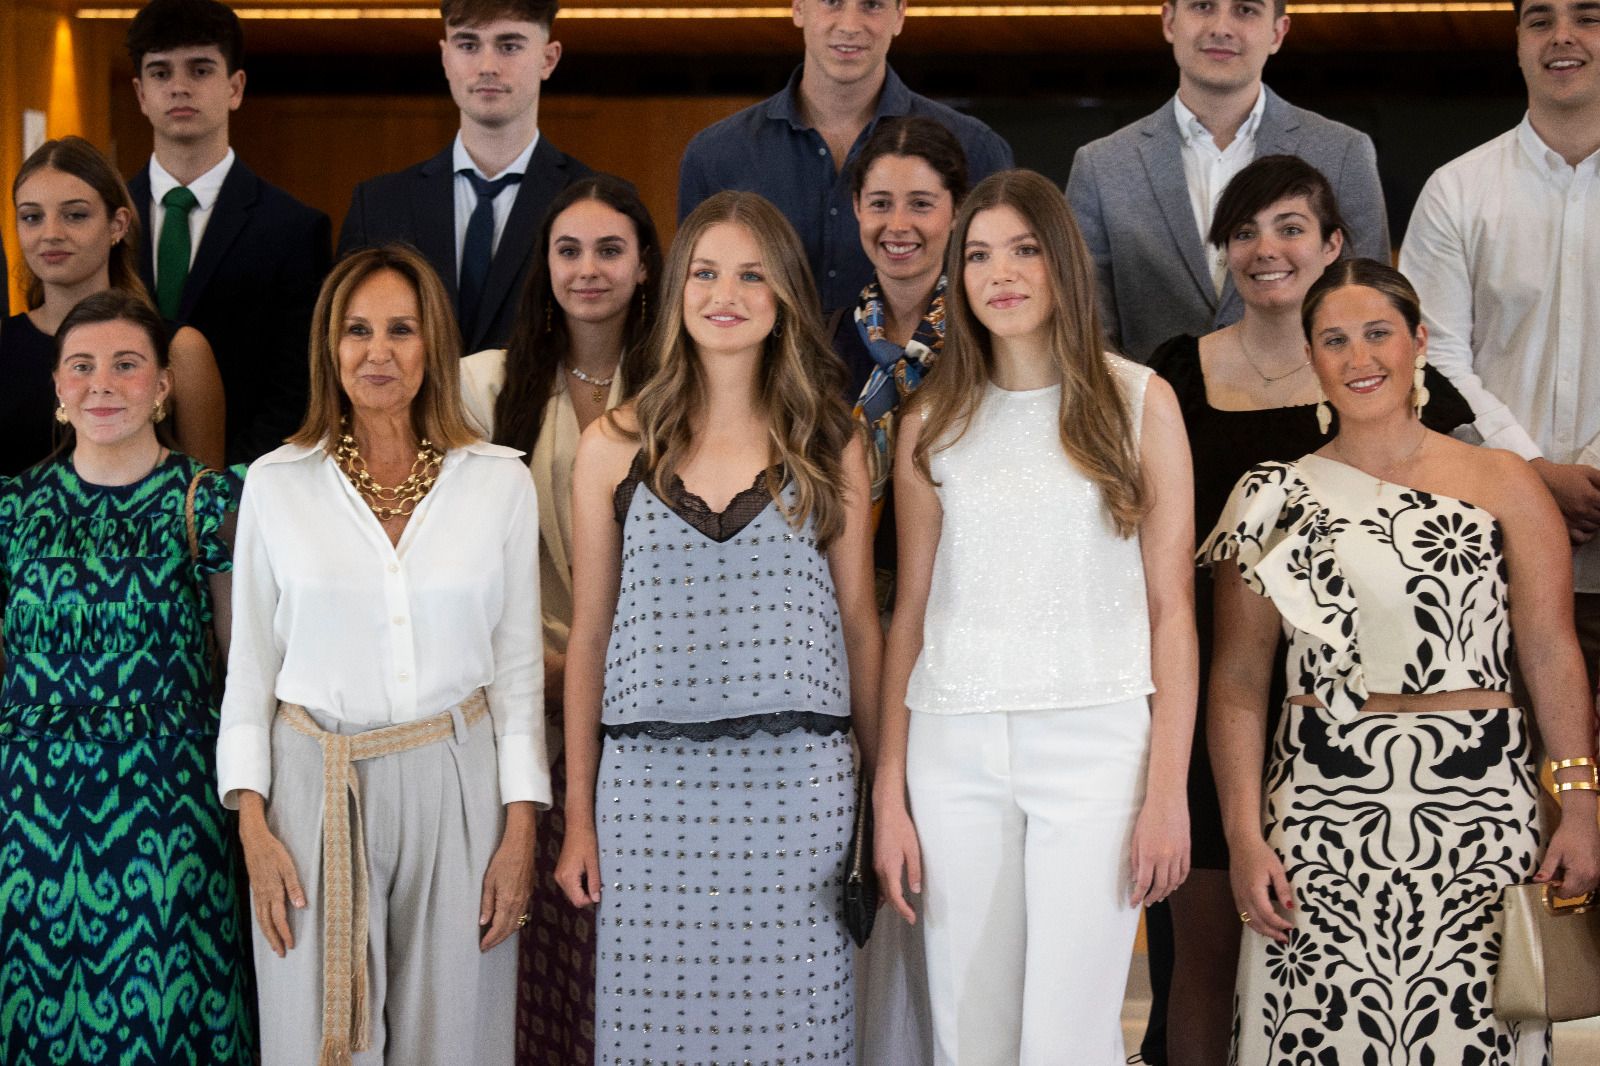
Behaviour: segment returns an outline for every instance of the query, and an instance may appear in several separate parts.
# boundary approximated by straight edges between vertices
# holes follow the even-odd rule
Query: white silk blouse
[[[238,521],[233,579],[231,643],[218,746],[219,792],[230,809],[243,788],[269,796],[272,780],[270,728],[280,700],[344,721],[378,726],[417,720],[451,709],[480,687],[486,689],[496,741],[501,801],[551,801],[543,712],[543,658],[539,605],[537,504],[532,480],[513,449],[477,442],[446,454],[433,490],[419,503],[398,544],[393,546],[375,516],[324,449],[287,444],[255,461],[247,475]]]

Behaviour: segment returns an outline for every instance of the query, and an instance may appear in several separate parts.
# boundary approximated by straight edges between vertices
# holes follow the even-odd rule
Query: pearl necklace
[[[372,477],[353,437],[347,431],[342,433],[335,454],[336,461],[343,473],[349,478],[359,495],[381,522],[412,514],[436,482],[443,455],[428,439],[421,440],[417,454],[407,478],[397,486],[385,487]]]
[[[610,376],[603,378],[596,378],[575,367],[566,367],[569,373],[579,380],[593,387],[592,400],[596,403],[603,403],[607,397],[607,390],[615,380],[616,372],[614,367]]]

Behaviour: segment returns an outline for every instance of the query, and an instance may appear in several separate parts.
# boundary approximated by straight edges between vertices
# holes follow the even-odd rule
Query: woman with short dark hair
[[[1246,307],[1241,321],[1202,337],[1176,336],[1156,349],[1148,365],[1171,384],[1180,401],[1194,463],[1196,530],[1202,534],[1213,526],[1234,483],[1253,464],[1271,459],[1293,459],[1321,445],[1316,414],[1317,389],[1299,322],[1301,297],[1342,253],[1347,235],[1333,189],[1322,172],[1295,155],[1258,157],[1230,181],[1219,199],[1208,240],[1227,260],[1232,283]],[[1201,686],[1188,781],[1193,867],[1189,880],[1169,900],[1175,942],[1171,991],[1167,1004],[1168,1032],[1181,1036],[1167,1048],[1169,1066],[1211,1066],[1224,1060],[1232,1018],[1231,980],[1237,966],[1238,930],[1227,877],[1229,858],[1206,741],[1206,694],[1213,640],[1212,582],[1204,575],[1195,583]],[[1431,401],[1423,416],[1430,425],[1445,431],[1471,417],[1454,388],[1430,370]]]

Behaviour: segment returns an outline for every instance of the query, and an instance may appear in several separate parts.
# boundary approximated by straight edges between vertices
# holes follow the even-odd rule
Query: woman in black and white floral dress
[[[1447,1063],[1527,1066],[1549,1062],[1549,1034],[1543,1026],[1503,1022],[1492,1015],[1502,888],[1526,880],[1558,882],[1565,897],[1594,888],[1600,863],[1594,791],[1566,790],[1564,816],[1545,847],[1539,837],[1530,724],[1510,695],[1511,633],[1550,759],[1593,759],[1595,739],[1570,609],[1570,550],[1556,505],[1526,463],[1510,453],[1473,447],[1425,429],[1416,418],[1427,341],[1415,294],[1402,275],[1370,259],[1338,262],[1307,293],[1303,316],[1311,359],[1341,430],[1324,448],[1295,462],[1256,466],[1240,481],[1200,556],[1217,568],[1217,649],[1212,671],[1210,741],[1231,852],[1234,899],[1246,928],[1235,1003],[1234,1061],[1242,1066]],[[1279,627],[1289,633],[1289,703],[1267,751],[1263,723]],[[1557,782],[1594,781],[1593,763],[1558,770]]]

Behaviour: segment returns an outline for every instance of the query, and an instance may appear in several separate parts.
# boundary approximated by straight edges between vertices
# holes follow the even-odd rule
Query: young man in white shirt
[[[538,107],[542,86],[555,70],[563,49],[550,35],[559,4],[553,0],[442,0],[444,38],[440,43],[443,70],[461,117],[460,130],[452,145],[425,162],[357,185],[338,242],[339,253],[396,241],[413,244],[430,262],[450,291],[461,329],[464,354],[506,343],[532,256],[536,233],[551,199],[571,182],[592,172],[587,166],[559,151],[539,134]]]
[[[124,41],[135,70],[134,91],[153,132],[154,151],[148,164],[128,180],[145,237],[139,250],[141,274],[165,319],[197,328],[211,344],[223,382],[226,406],[226,456],[229,463],[247,462],[273,449],[298,428],[306,408],[308,330],[317,292],[329,266],[330,226],[328,217],[254,175],[229,145],[230,116],[242,103],[246,80],[241,25],[232,10],[215,0],[153,0],[133,19]]]
[[[1405,238],[1399,265],[1418,289],[1429,334],[1429,357],[1468,400],[1476,417],[1473,427],[1486,444],[1514,451],[1531,461],[1560,505],[1574,549],[1575,611],[1591,689],[1600,681],[1600,468],[1600,361],[1595,358],[1600,329],[1600,301],[1595,295],[1600,272],[1600,3],[1595,0],[1522,0],[1514,3],[1518,60],[1528,89],[1528,111],[1520,125],[1438,169],[1422,190]]]
[[[1179,334],[1202,335],[1238,320],[1244,309],[1217,251],[1204,243],[1216,202],[1229,180],[1259,155],[1296,154],[1322,171],[1334,187],[1341,213],[1351,229],[1346,243],[1353,254],[1387,259],[1389,252],[1387,223],[1372,143],[1365,134],[1285,102],[1261,82],[1266,61],[1280,49],[1290,27],[1284,0],[1173,0],[1162,5],[1162,30],[1172,46],[1180,77],[1175,98],[1150,115],[1078,150],[1066,191],[1096,263],[1104,324],[1112,342],[1131,358],[1144,361],[1159,344]]]

